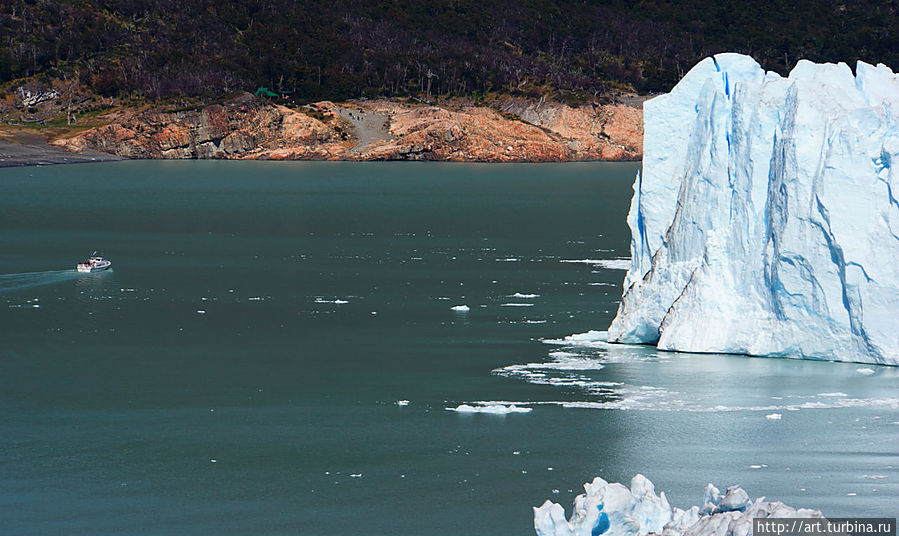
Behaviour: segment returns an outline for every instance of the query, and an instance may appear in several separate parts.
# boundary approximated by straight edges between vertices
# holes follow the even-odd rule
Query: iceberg
[[[807,509],[795,509],[778,502],[765,501],[763,497],[753,501],[740,486],[729,487],[723,495],[712,483],[706,487],[702,504],[684,510],[670,506],[663,492],[656,494],[652,482],[639,473],[631,481],[630,489],[619,483],[609,483],[599,477],[584,485],[585,493],[575,497],[573,513],[566,521],[564,507],[548,500],[541,507],[534,507],[534,523],[537,536],[643,536],[651,532],[663,536],[752,536],[753,518],[824,518],[820,511]]]
[[[899,126],[899,77],[884,65],[857,64],[855,73],[845,64],[816,64],[802,59],[787,77],[765,71],[749,56],[726,52],[701,61],[668,93],[644,103],[644,155],[642,171],[637,177],[627,222],[632,232],[631,261],[617,315],[608,331],[610,342],[652,344],[663,350],[739,354],[899,365]]]

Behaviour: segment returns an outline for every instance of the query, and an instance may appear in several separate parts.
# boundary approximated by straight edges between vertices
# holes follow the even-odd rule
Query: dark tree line
[[[176,2],[172,0],[10,0],[0,3],[0,82],[35,76],[49,79],[76,76],[101,95],[164,98],[176,96],[218,96],[239,89],[252,90],[261,85],[292,94],[296,100],[341,99],[363,96],[481,96],[491,94],[550,95],[560,98],[587,99],[617,87],[656,92],[669,89],[696,61],[709,54],[729,50],[751,54],[766,68],[783,73],[798,60],[883,62],[899,69],[899,1],[767,0],[699,1],[475,0],[269,0]]]

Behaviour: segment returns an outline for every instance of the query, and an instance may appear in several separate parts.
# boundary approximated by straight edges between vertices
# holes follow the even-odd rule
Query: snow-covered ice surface
[[[645,535],[651,532],[665,536],[703,536],[708,535],[751,536],[754,518],[822,518],[821,511],[806,509],[795,509],[778,502],[770,502],[760,498],[753,501],[740,486],[729,487],[723,494],[710,483],[706,488],[701,506],[693,506],[685,510],[670,506],[664,492],[656,494],[653,483],[640,473],[631,479],[630,489],[619,483],[610,483],[599,477],[584,485],[585,493],[575,497],[572,516],[566,521],[563,506],[548,500],[541,506],[534,508],[534,524],[537,536],[592,536],[601,534],[609,536],[630,536]]]
[[[631,261],[618,314],[609,329],[610,341],[656,344],[659,349],[710,353],[729,353],[899,365],[899,155],[899,78],[887,66],[858,63],[854,72],[846,65],[799,62],[787,78],[765,71],[750,57],[729,53],[707,58],[695,66],[670,92],[644,103],[644,168],[636,178],[628,223],[632,233]]]

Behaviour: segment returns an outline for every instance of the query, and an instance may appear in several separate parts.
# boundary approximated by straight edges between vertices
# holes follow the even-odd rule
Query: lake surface
[[[408,163],[145,162],[0,169],[0,438],[0,532],[12,534],[453,534],[486,535],[533,534],[531,507],[551,498],[570,510],[571,500],[593,476],[627,483],[635,473],[645,474],[679,507],[699,503],[705,483],[742,484],[750,494],[839,515],[895,516],[899,510],[899,374],[895,368],[715,355],[664,354],[645,347],[612,347],[563,337],[607,328],[616,310],[630,236],[624,223],[637,164],[492,165]],[[113,263],[112,271],[78,275],[72,267],[100,247]],[[481,403],[515,403],[531,412],[496,415],[446,410]]]

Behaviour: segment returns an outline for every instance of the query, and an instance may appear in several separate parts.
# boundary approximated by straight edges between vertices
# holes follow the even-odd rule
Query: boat
[[[111,265],[111,261],[108,260],[99,255],[97,251],[94,251],[88,260],[79,263],[75,266],[78,272],[95,272],[108,269]]]

